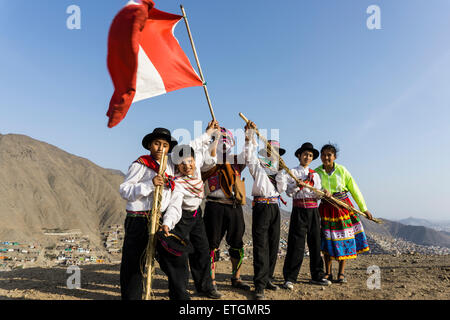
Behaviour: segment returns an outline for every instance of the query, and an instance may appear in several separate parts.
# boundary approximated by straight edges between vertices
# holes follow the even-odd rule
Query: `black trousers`
[[[146,217],[127,217],[125,221],[125,234],[120,271],[120,276],[121,296],[122,300],[141,300],[144,286],[144,280],[143,273],[145,270],[145,254],[148,242],[148,221]],[[187,255],[177,257],[169,253],[157,242],[156,250],[158,254],[158,261],[162,270],[167,274],[174,274],[172,270],[176,270],[176,277],[169,277],[169,295],[170,299],[183,300],[189,299],[186,289],[188,280],[184,281],[188,276],[187,263]]]
[[[188,262],[188,256],[185,252],[182,256],[176,256],[170,253],[165,249],[162,246],[158,240],[156,247],[158,254],[158,261],[160,265],[162,271],[166,274],[168,278],[169,296],[170,300],[190,300],[189,292],[187,291],[189,275]]]
[[[207,292],[213,289],[211,275],[209,249],[209,245],[200,207],[197,211],[187,211],[183,210],[182,217],[173,230],[183,238],[190,241],[194,249],[192,253],[183,255],[178,257],[173,255],[168,252],[158,243],[159,261],[161,268],[168,277],[169,285],[169,298],[172,300],[190,300],[189,294],[187,290],[189,275],[189,265],[197,292]]]
[[[188,255],[184,254],[178,257],[168,252],[157,242],[156,248],[158,255],[158,261],[163,272],[167,275],[169,284],[169,298],[173,300],[190,300],[187,290],[189,275],[189,264],[196,289],[199,292],[206,292],[212,289],[211,269],[209,253],[209,245],[200,207],[196,213],[187,211],[183,211],[183,215],[181,219],[174,228],[183,238],[189,239],[194,248],[194,252]],[[143,279],[142,272],[145,268],[145,261],[144,256],[148,241],[147,219],[143,217],[127,217],[125,221],[125,234],[120,274],[121,294],[123,300],[141,300],[143,291]]]
[[[321,237],[320,222],[320,216],[317,208],[308,208],[310,209],[294,207],[292,211],[289,230],[287,251],[283,269],[283,273],[285,281],[296,282],[303,260],[306,242],[308,245],[310,256],[310,268],[311,278],[314,280],[318,280],[324,277],[324,264],[320,254]]]
[[[244,220],[242,206],[240,205],[233,206],[233,205],[219,203],[215,202],[207,201],[205,207],[204,224],[205,222],[206,231],[209,243],[210,250],[218,249],[223,238],[226,233],[226,241],[229,246],[234,249],[242,249],[244,245],[243,242],[243,237],[245,230],[245,222]]]
[[[183,211],[182,219],[175,225],[175,230],[181,234],[182,236],[190,241],[194,249],[193,253],[189,254],[188,259],[192,277],[197,292],[207,292],[213,289],[211,274],[211,268],[209,250],[209,244],[203,219],[200,207],[196,212]]]
[[[148,221],[146,217],[126,217],[124,226],[125,234],[123,245],[120,272],[121,299],[125,300],[141,300],[143,292],[143,275],[142,273],[145,269],[145,253],[148,241],[148,229],[147,225]]]
[[[271,204],[257,203],[253,206],[252,215],[252,234],[253,246],[254,284],[256,289],[264,289],[269,281],[272,281],[277,259],[280,236],[280,212],[278,204]]]

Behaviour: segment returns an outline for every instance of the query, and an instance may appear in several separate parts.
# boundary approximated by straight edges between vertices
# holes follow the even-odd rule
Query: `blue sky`
[[[277,2],[248,0],[235,3],[203,0],[155,1],[160,10],[179,14],[181,3],[186,9],[217,119],[223,126],[234,129],[244,127],[237,113],[242,112],[262,129],[279,129],[281,144],[288,151],[284,158],[290,167],[299,164],[293,154],[303,142],[310,141],[318,148],[330,141],[338,144],[341,150],[338,161],[349,169],[359,185],[374,216],[396,219],[412,216],[433,219],[447,219],[450,215],[442,201],[449,198],[450,171],[446,169],[450,156],[450,41],[450,2],[446,0],[369,0],[289,0]],[[24,134],[90,160],[103,167],[126,171],[130,163],[146,151],[141,147],[141,138],[159,125],[173,130],[185,128],[194,134],[194,121],[208,122],[211,118],[202,88],[188,88],[140,102],[132,106],[125,120],[115,128],[108,130],[106,113],[113,89],[106,65],[106,49],[109,26],[116,13],[126,4],[127,0],[47,0],[19,2],[0,0],[1,87],[2,91],[0,133]],[[74,3],[81,8],[81,30],[68,30],[66,8]],[[365,24],[370,15],[365,10],[371,5],[379,5],[381,12],[381,30],[369,30]],[[186,53],[194,61],[184,25],[180,22],[175,33]],[[320,160],[315,160],[313,167],[320,165]]]

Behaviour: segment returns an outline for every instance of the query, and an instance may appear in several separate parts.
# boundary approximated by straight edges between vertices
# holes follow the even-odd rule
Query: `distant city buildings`
[[[83,235],[79,230],[70,231],[60,230],[45,230],[45,235],[55,239],[52,244],[45,247],[35,243],[29,244],[24,244],[14,241],[0,241],[0,271],[6,271],[31,266],[33,263],[44,262],[51,265],[79,265],[94,264],[115,263],[120,262],[123,239],[124,235],[123,226],[119,225],[113,225],[101,234],[102,238],[102,243],[101,247],[97,247],[92,244],[88,236]]]
[[[124,236],[123,225],[112,225],[101,233],[101,246],[94,246],[88,236],[83,235],[80,231],[67,231],[53,230],[44,234],[55,238],[52,244],[45,247],[36,243],[22,243],[15,241],[4,241],[0,239],[0,271],[6,271],[38,265],[43,262],[47,265],[78,265],[114,263],[120,263]],[[450,255],[450,248],[418,245],[411,242],[395,238],[367,232],[370,250],[367,254],[392,254],[396,255],[407,254]],[[287,244],[286,237],[289,225],[287,222],[281,225],[283,235],[280,239],[278,257],[282,260],[286,254]],[[251,240],[247,240],[244,247],[245,253],[245,259],[253,257],[253,244]],[[220,260],[228,260],[229,256],[227,247],[224,242],[221,247]],[[309,254],[306,246],[305,257]]]
[[[28,263],[32,263],[36,261],[39,255],[40,251],[38,244],[25,244],[14,241],[0,241],[0,271],[5,270],[10,270],[17,266],[22,266]]]

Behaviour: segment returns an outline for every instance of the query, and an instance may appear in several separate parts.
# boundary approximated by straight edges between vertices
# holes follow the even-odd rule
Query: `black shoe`
[[[236,288],[249,291],[251,289],[250,285],[246,283],[239,278],[235,279],[236,278],[231,278],[232,285],[235,289]]]
[[[255,300],[263,300],[265,299],[264,290],[265,289],[257,289],[255,292]]]
[[[214,288],[209,291],[200,293],[202,294],[202,295],[212,299],[221,299],[222,295],[218,290]]]
[[[313,280],[313,278],[310,282],[313,284],[327,286],[331,284],[331,281],[330,281],[326,279],[322,278],[322,279]]]
[[[275,291],[279,289],[279,286],[278,286],[274,284],[270,281],[266,284],[266,289]]]

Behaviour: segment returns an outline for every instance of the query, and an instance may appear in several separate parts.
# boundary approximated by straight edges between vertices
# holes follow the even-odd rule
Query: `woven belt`
[[[273,204],[278,204],[279,202],[279,197],[270,197],[266,198],[262,197],[254,197],[253,204],[254,205],[256,203]]]
[[[294,207],[305,208],[317,208],[318,206],[318,201],[315,199],[311,198],[307,198],[305,199],[294,199],[293,201],[293,205]]]
[[[347,192],[343,191],[341,192],[337,192],[333,194],[333,198],[334,197],[340,200],[344,200],[344,199],[348,198]]]
[[[146,217],[150,215],[151,211],[152,210],[142,211],[132,211],[126,210],[127,214],[127,217]]]
[[[234,201],[232,199],[222,198],[217,198],[207,197],[206,201],[214,202],[219,203],[231,205],[234,205]]]

